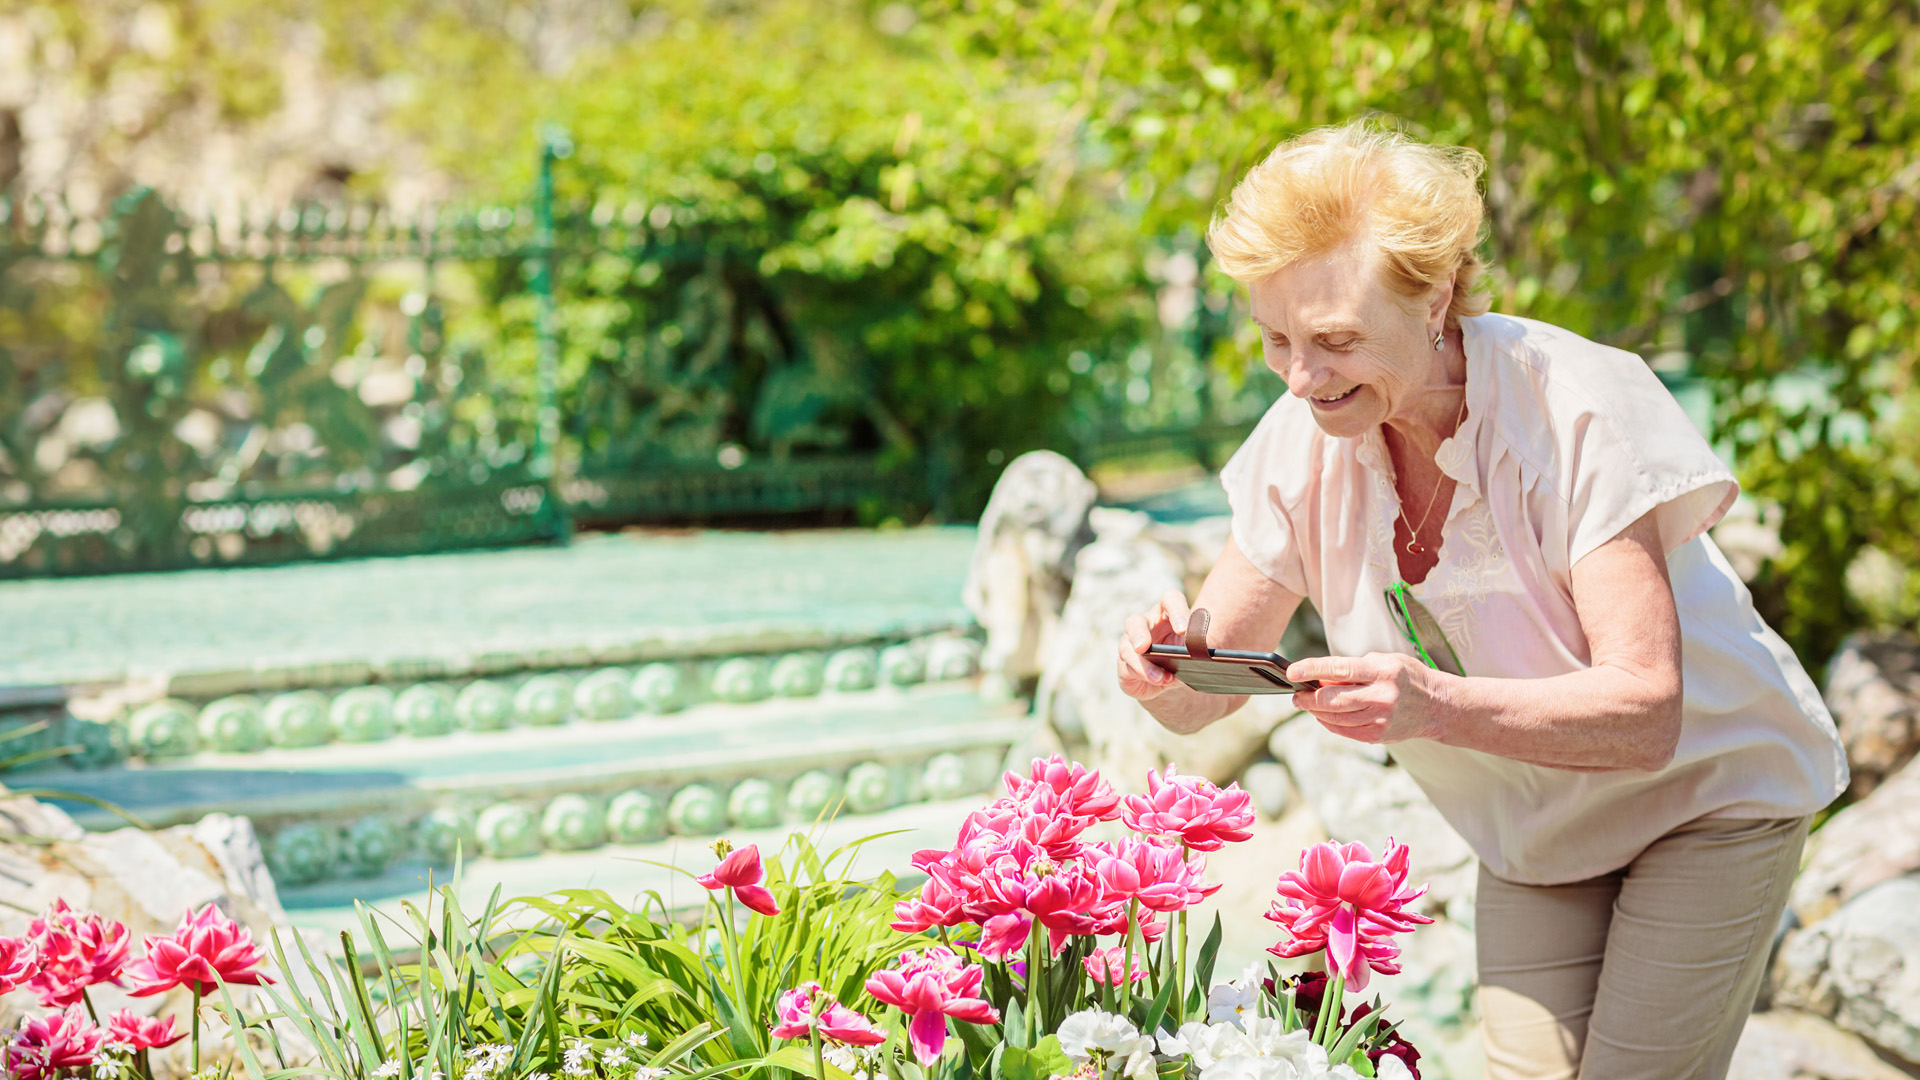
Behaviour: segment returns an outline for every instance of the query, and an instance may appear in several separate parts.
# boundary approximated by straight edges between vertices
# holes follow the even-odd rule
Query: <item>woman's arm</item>
[[[1657,525],[1650,513],[1580,560],[1571,570],[1572,599],[1588,641],[1591,666],[1585,670],[1543,679],[1459,678],[1429,669],[1410,657],[1394,654],[1301,661],[1289,669],[1289,677],[1336,683],[1295,699],[1334,732],[1375,743],[1422,737],[1536,765],[1581,770],[1658,770],[1670,763],[1680,735],[1682,686],[1679,624]]]
[[[1151,644],[1179,642],[1186,632],[1189,608],[1179,592],[1169,592],[1152,610],[1128,617],[1119,650],[1118,673],[1122,691],[1137,699],[1164,727],[1177,734],[1190,734],[1239,709],[1246,702],[1246,695],[1229,696],[1200,693],[1177,681],[1171,672],[1145,659]],[[1194,605],[1209,612],[1208,640],[1212,647],[1266,651],[1275,648],[1302,599],[1257,570],[1230,538],[1204,583]]]

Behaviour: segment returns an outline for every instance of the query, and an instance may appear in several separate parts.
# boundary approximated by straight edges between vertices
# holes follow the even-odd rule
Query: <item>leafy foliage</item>
[[[668,1071],[654,1076],[698,1080],[714,1075],[767,1076],[769,1068],[811,1068],[811,1059],[793,1047],[774,1046],[767,1032],[779,992],[815,979],[844,1001],[859,1001],[864,980],[915,941],[888,928],[899,894],[891,874],[863,880],[849,877],[857,842],[823,857],[797,833],[767,869],[781,915],[748,920],[740,936],[742,980],[736,982],[714,905],[692,926],[676,921],[655,896],[640,910],[629,910],[603,891],[580,889],[501,903],[497,892],[475,917],[462,911],[453,886],[438,888],[424,911],[404,903],[407,922],[395,928],[363,909],[360,938],[343,932],[345,967],[313,955],[296,935],[292,954],[278,941],[280,968],[312,976],[268,992],[277,1012],[249,1017],[228,998],[222,1006],[237,1028],[252,1028],[284,1063],[301,1056],[282,1032],[295,1032],[318,1053],[313,1063],[275,1069],[246,1039],[239,1043],[248,1074],[259,1079],[319,1075],[340,1078],[401,1077],[468,1075],[474,1047],[509,1046],[500,1075],[563,1074],[567,1050],[583,1043],[602,1070],[570,1075],[629,1076],[635,1066]]]
[[[881,33],[855,4],[781,2],[733,17],[673,8],[668,30],[586,59],[554,87],[548,113],[571,133],[577,152],[560,173],[561,191],[602,218],[625,215],[668,227],[664,245],[638,252],[604,252],[563,267],[561,322],[567,341],[562,382],[583,469],[654,459],[707,459],[725,443],[778,457],[804,450],[874,449],[919,474],[942,513],[964,513],[982,504],[992,476],[975,465],[994,449],[1006,456],[1059,441],[1067,352],[1138,335],[1130,293],[1140,281],[1133,241],[1103,201],[1102,178],[1077,174],[1071,124],[1044,103],[980,84],[978,65],[937,58],[934,37]],[[530,369],[530,306],[505,299],[518,282],[501,280],[497,351],[508,368]],[[500,182],[509,187],[526,181],[510,169]]]
[[[1821,660],[1861,612],[1839,583],[1861,546],[1876,543],[1913,563],[1920,547],[1902,509],[1920,488],[1912,454],[1914,421],[1900,406],[1920,355],[1913,324],[1920,254],[1911,243],[1920,184],[1918,13],[1911,3],[1796,0],[1763,8],[1714,0],[1631,2],[1468,0],[1291,5],[1249,0],[1204,5],[1166,0],[1088,7],[1059,0],[933,0],[929,9],[1017,80],[1047,83],[1134,172],[1156,229],[1201,220],[1243,171],[1281,138],[1312,126],[1377,112],[1439,142],[1468,144],[1487,156],[1496,309],[1546,320],[1649,356],[1681,351],[1717,392],[1716,432],[1737,454],[1749,492],[1782,505],[1785,551],[1764,573],[1755,592],[1768,614],[1809,660]],[[1251,363],[1251,341],[1223,350],[1224,363]]]

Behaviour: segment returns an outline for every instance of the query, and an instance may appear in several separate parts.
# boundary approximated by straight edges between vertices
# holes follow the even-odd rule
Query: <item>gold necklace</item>
[[[1419,529],[1423,527],[1437,502],[1438,497],[1447,479],[1447,476],[1443,470],[1441,478],[1437,483],[1432,497],[1417,526],[1408,521],[1406,517],[1404,503],[1399,507],[1399,515],[1402,522],[1409,525],[1409,540],[1404,549],[1411,555],[1418,556],[1426,553],[1428,549],[1418,542]],[[1454,427],[1456,434],[1463,416],[1466,402],[1463,388],[1463,400],[1457,413]]]

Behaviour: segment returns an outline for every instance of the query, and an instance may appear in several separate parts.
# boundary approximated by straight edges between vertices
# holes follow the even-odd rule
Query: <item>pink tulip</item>
[[[38,956],[30,939],[0,937],[0,995],[29,982],[38,971]]]
[[[1282,897],[1265,917],[1284,928],[1292,939],[1267,950],[1280,957],[1295,957],[1326,949],[1331,967],[1344,977],[1349,990],[1364,990],[1371,973],[1398,974],[1398,949],[1391,938],[1433,920],[1405,908],[1425,893],[1425,889],[1405,889],[1409,865],[1408,849],[1389,840],[1382,858],[1376,861],[1368,847],[1358,843],[1342,845],[1326,841],[1302,851],[1299,870],[1282,873],[1275,889]]]
[[[39,969],[29,984],[45,1007],[62,1008],[80,1003],[88,986],[106,983],[120,984],[132,942],[126,926],[92,912],[76,913],[62,899],[56,899],[50,907],[29,924],[27,936],[37,954]]]
[[[1017,954],[1029,944],[1033,919],[1028,912],[1015,910],[989,917],[981,923],[981,935],[975,947],[982,960],[1001,961]]]
[[[1096,873],[1110,902],[1135,900],[1151,911],[1172,912],[1191,907],[1218,890],[1220,885],[1206,885],[1202,881],[1205,869],[1205,856],[1188,857],[1180,848],[1164,843],[1120,841],[1110,845],[1089,846],[1087,857],[1092,859]]]
[[[763,884],[766,876],[757,844],[730,851],[713,871],[696,879],[701,885],[710,890],[731,889],[740,902],[752,910],[766,916],[779,915],[779,910],[772,894]]]
[[[984,972],[980,967],[967,965],[949,949],[937,946],[918,953],[903,954],[897,967],[878,971],[865,982],[866,990],[880,1001],[900,1009],[907,1016],[909,1040],[917,1061],[928,1067],[941,1055],[948,1033],[946,1017],[977,1024],[997,1023],[999,1015],[979,994]]]
[[[1120,816],[1129,829],[1143,834],[1178,838],[1195,851],[1216,851],[1226,843],[1245,841],[1252,835],[1247,829],[1255,817],[1250,795],[1233,783],[1224,790],[1202,777],[1178,776],[1170,764],[1164,774],[1148,773],[1148,794],[1126,796]]]
[[[1072,815],[1100,820],[1111,820],[1118,815],[1118,797],[1098,773],[1076,762],[1070,763],[1057,754],[1032,761],[1028,778],[1009,771],[1003,777],[1006,788],[1015,799],[1025,799],[1042,787],[1049,789],[1058,797],[1063,807]]]
[[[213,992],[218,984],[257,985],[274,981],[259,970],[266,958],[255,945],[249,930],[238,925],[211,902],[185,917],[172,935],[149,935],[144,939],[145,957],[125,968],[125,974],[136,983],[131,996],[151,996],[183,985],[202,997]]]
[[[140,1017],[128,1009],[123,1009],[108,1017],[107,1029],[110,1042],[127,1046],[136,1051],[166,1047],[184,1038],[186,1033],[174,1030],[174,1018]]]
[[[1069,935],[1087,935],[1096,932],[1095,910],[1104,906],[1104,893],[1098,879],[1082,861],[1057,862],[1042,852],[1010,852],[994,862],[985,881],[990,896],[998,901],[996,917],[1023,911],[1048,929],[1053,953],[1059,953]],[[994,935],[994,952],[1006,943],[1010,925]],[[991,960],[987,939],[983,937],[981,955]]]
[[[29,1017],[23,1021],[6,1050],[7,1075],[13,1080],[52,1080],[64,1071],[90,1069],[108,1035],[77,1010],[68,1010],[48,1015]]]
[[[1056,859],[1072,859],[1078,854],[1081,834],[1096,822],[1096,817],[1074,815],[1061,798],[1049,788],[1039,787],[1033,794],[1019,823],[1021,838]]]
[[[967,898],[953,890],[942,877],[931,875],[917,895],[898,902],[895,907],[896,920],[890,925],[894,930],[910,933],[923,932],[931,928],[955,926],[965,921],[964,905]]]
[[[1095,950],[1083,959],[1083,966],[1094,982],[1103,985],[1118,985],[1126,979],[1126,958],[1124,949],[1118,946]],[[1131,981],[1137,983],[1147,978],[1145,956],[1137,952],[1133,958]]]
[[[808,1038],[810,1031],[816,1030],[829,1041],[861,1046],[877,1045],[885,1041],[886,1033],[874,1027],[868,1018],[825,996],[819,983],[810,981],[780,995],[776,1009],[781,1021],[770,1030],[773,1037],[789,1039]]]

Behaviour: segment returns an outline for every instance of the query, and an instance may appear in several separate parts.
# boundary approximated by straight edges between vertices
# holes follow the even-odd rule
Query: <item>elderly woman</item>
[[[1490,1078],[1721,1078],[1751,1008],[1810,819],[1846,786],[1846,759],[1816,689],[1706,533],[1737,496],[1737,483],[1641,359],[1544,323],[1488,313],[1475,291],[1482,215],[1477,154],[1428,146],[1394,133],[1350,124],[1287,141],[1242,179],[1208,233],[1218,265],[1248,288],[1266,362],[1289,386],[1221,474],[1232,508],[1231,538],[1193,603],[1211,612],[1211,646],[1270,650],[1304,597],[1322,614],[1332,656],[1295,661],[1288,678],[1323,684],[1293,700],[1337,736],[1385,745],[1480,856],[1477,926],[1481,1011]],[[1239,708],[1246,699],[1194,692],[1144,654],[1185,634],[1189,604],[1176,592],[1129,620],[1119,655],[1119,682],[1172,732],[1191,733]]]

